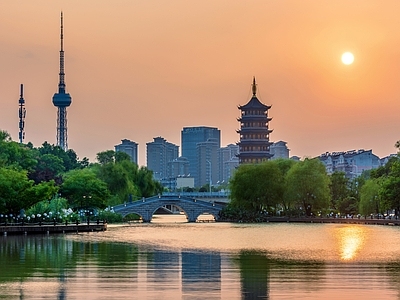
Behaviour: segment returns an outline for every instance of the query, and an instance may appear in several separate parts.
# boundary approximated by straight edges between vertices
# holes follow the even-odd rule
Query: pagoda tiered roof
[[[260,102],[256,95],[257,89],[256,83],[255,81],[255,77],[253,77],[252,92],[253,93],[252,97],[248,103],[247,104],[238,106],[239,109],[242,110],[249,110],[253,109],[258,110],[267,110],[271,108],[271,106],[266,105]]]
[[[259,110],[260,109],[267,110],[271,108],[271,106],[266,105],[260,102],[258,98],[254,95],[253,96],[247,104],[240,106],[238,106],[239,109],[244,110],[248,110],[255,109]]]

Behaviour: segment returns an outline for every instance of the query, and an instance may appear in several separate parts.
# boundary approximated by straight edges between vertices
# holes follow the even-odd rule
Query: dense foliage
[[[65,210],[69,209],[76,214],[86,210],[101,212],[104,208],[143,197],[148,197],[162,192],[161,184],[153,180],[152,172],[145,167],[139,168],[136,163],[131,162],[129,156],[125,153],[108,150],[97,154],[98,163],[90,164],[87,158],[79,160],[77,154],[71,149],[65,151],[59,147],[45,142],[38,148],[33,147],[32,143],[22,144],[13,141],[8,133],[0,130],[0,215],[16,216],[26,213],[48,217],[50,212],[61,214],[61,208]],[[53,206],[60,207],[55,211]],[[108,216],[110,213],[102,213]]]
[[[261,219],[269,215],[298,214],[310,216],[314,213],[326,209],[329,205],[330,196],[329,189],[330,180],[322,163],[315,159],[306,159],[303,161],[297,162],[290,160],[279,159],[267,161],[261,164],[246,164],[239,166],[230,182],[231,202],[228,208],[222,213],[225,218],[234,218],[235,211],[238,214],[237,219]]]
[[[84,212],[96,212],[97,216],[120,219],[105,208],[144,197],[150,197],[163,191],[161,184],[153,179],[153,172],[132,162],[127,154],[110,150],[98,153],[96,163],[90,163],[86,157],[80,160],[73,150],[64,151],[59,147],[44,142],[40,147],[36,148],[30,143],[22,144],[13,141],[8,133],[0,130],[0,215],[17,216],[25,213],[43,216],[57,215],[61,219],[76,218]],[[400,159],[398,155],[392,157],[385,165],[377,169],[365,172],[360,176],[351,180],[346,177],[344,173],[336,172],[328,176],[324,166],[318,159],[308,159],[297,161],[281,159],[268,161],[261,164],[250,164],[240,165],[228,185],[219,187],[230,189],[231,202],[221,213],[222,220],[243,221],[263,221],[272,215],[301,216],[330,216],[357,215],[382,217],[400,214]],[[210,187],[206,185],[198,190],[210,191]],[[400,140],[395,147],[400,148]]]
[[[283,159],[267,161],[261,164],[254,164],[240,165],[230,180],[231,203],[221,212],[221,218],[225,220],[251,222],[256,221],[264,221],[270,216],[284,215],[289,216],[328,216],[332,217],[351,216],[370,216],[381,217],[398,216],[400,209],[400,160],[398,155],[393,157],[383,166],[377,169],[366,171],[360,176],[352,179],[347,178],[344,172],[335,172],[328,176],[324,165],[317,159],[306,159],[298,162]],[[400,147],[400,141],[395,145]]]

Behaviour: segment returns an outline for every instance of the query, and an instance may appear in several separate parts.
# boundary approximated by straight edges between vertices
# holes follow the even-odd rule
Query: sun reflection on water
[[[340,251],[340,256],[342,260],[347,261],[355,259],[359,253],[365,243],[365,239],[367,232],[366,228],[359,226],[345,226],[347,227],[338,228],[337,237],[339,241]]]

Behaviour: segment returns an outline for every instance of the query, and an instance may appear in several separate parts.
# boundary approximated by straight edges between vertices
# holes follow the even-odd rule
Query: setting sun
[[[350,52],[346,52],[342,55],[341,59],[343,63],[343,64],[348,65],[352,64],[354,61],[354,55]]]

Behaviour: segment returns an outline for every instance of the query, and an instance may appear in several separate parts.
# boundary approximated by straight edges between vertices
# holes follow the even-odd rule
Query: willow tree
[[[258,213],[275,207],[280,201],[280,197],[284,180],[281,172],[276,162],[272,161],[268,161],[261,164],[246,164],[239,166],[229,184],[231,203],[233,207],[238,207]]]
[[[129,156],[126,153],[109,150],[108,151],[97,153],[97,159],[100,163],[93,166],[98,177],[106,183],[113,197],[111,205],[122,203],[134,196],[134,198],[145,197],[150,197],[162,192],[162,187],[160,183],[154,180],[152,171],[143,166],[139,168],[137,164],[131,161]]]
[[[383,179],[381,193],[382,197],[384,200],[387,207],[391,209],[395,209],[397,215],[399,214],[400,208],[400,161],[395,161],[391,167],[389,174],[385,177]]]
[[[330,180],[326,172],[325,166],[317,159],[306,159],[297,163],[288,171],[286,179],[285,196],[285,202],[295,206],[290,208],[296,208],[305,212],[308,217],[314,212],[329,208],[330,200],[330,190],[329,188]]]
[[[279,201],[278,205],[281,205],[282,209],[287,212],[290,208],[290,202],[286,202],[285,196],[284,198],[286,184],[287,176],[287,175],[289,171],[297,162],[297,161],[290,159],[277,159],[272,161],[275,163],[279,169],[281,173],[279,177],[280,178]]]
[[[379,213],[381,207],[380,202],[380,187],[378,179],[368,179],[362,187],[360,193],[360,195],[359,212],[364,215],[368,215],[374,213]]]
[[[334,172],[334,173],[330,175],[330,183],[329,188],[330,186],[331,200],[331,205],[333,209],[338,210],[341,205],[341,203],[347,199],[349,199],[348,198],[350,194],[349,183],[349,179],[347,178],[346,177],[344,172]]]

